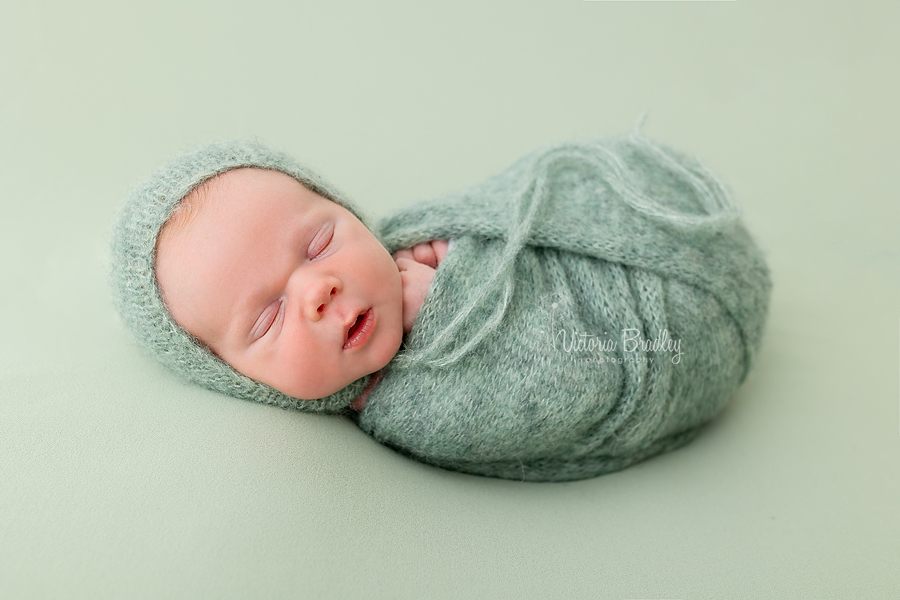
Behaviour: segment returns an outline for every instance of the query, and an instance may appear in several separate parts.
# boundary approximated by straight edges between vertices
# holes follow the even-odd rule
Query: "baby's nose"
[[[336,279],[330,278],[316,284],[314,289],[310,290],[310,294],[305,304],[305,308],[307,312],[307,317],[312,320],[316,320],[325,315],[332,301],[342,288],[341,283]]]
[[[330,303],[331,298],[337,293],[337,288],[332,287],[328,296],[325,301],[317,307],[317,312],[320,313],[324,312],[326,304]]]

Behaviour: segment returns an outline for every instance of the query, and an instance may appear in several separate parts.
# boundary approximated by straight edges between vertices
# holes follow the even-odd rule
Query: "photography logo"
[[[614,331],[591,332],[585,331],[577,325],[583,322],[579,317],[576,304],[570,296],[565,296],[557,292],[542,295],[540,305],[544,337],[550,350],[567,354],[571,359],[589,362],[653,362],[659,358],[661,353],[666,353],[673,364],[680,364],[683,355],[681,339],[673,339],[666,328],[661,329],[652,336],[647,336],[641,328],[624,328]]]

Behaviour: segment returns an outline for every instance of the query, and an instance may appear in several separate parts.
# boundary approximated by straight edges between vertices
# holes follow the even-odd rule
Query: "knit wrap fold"
[[[377,233],[390,252],[424,241],[451,238],[457,241],[440,265],[405,346],[391,362],[357,420],[360,427],[380,441],[416,459],[450,469],[510,479],[571,480],[607,473],[688,442],[725,404],[748,374],[760,346],[771,285],[764,258],[738,219],[740,215],[723,184],[698,161],[652,143],[636,131],[626,136],[570,142],[537,150],[481,184],[403,209],[381,220]]]
[[[188,333],[173,320],[164,304],[155,274],[156,246],[160,230],[178,203],[193,190],[211,178],[236,168],[253,167],[282,172],[294,178],[310,190],[343,206],[368,226],[367,221],[357,207],[335,188],[320,177],[282,153],[273,151],[255,142],[237,141],[209,145],[176,159],[156,172],[130,194],[123,206],[112,234],[110,275],[109,280],[114,302],[124,322],[140,344],[156,359],[183,378],[218,392],[267,404],[313,412],[339,412],[346,408],[364,388],[371,376],[362,378],[330,396],[317,400],[305,400],[293,398],[241,374],[216,356],[200,341]]]

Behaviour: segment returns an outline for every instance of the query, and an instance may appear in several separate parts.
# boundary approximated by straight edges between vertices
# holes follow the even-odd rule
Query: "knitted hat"
[[[204,182],[233,169],[251,167],[279,171],[292,177],[310,190],[346,208],[371,229],[360,211],[331,185],[284,154],[273,151],[256,142],[238,141],[213,144],[177,158],[152,175],[144,184],[132,192],[124,204],[112,235],[110,282],[114,302],[122,319],[141,345],[154,357],[181,377],[215,391],[268,404],[314,412],[339,412],[350,404],[364,388],[370,376],[363,377],[328,397],[317,400],[304,400],[291,397],[241,374],[212,353],[208,347],[176,323],[164,305],[155,272],[157,238],[161,229],[181,200]]]

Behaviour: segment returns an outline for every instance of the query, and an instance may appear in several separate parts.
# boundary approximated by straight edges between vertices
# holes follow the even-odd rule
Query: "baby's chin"
[[[298,386],[280,386],[267,384],[285,395],[302,400],[307,400],[311,401],[324,399],[343,390],[354,383],[359,380],[364,379],[370,375],[378,375],[381,370],[387,365],[396,353],[396,350],[385,362],[370,372],[366,372],[356,377],[346,378],[329,383],[321,382],[313,388]],[[375,378],[368,380],[368,383],[372,383]]]
[[[312,401],[321,400],[340,392],[359,378],[353,380],[336,382],[328,384],[322,383],[312,388],[308,387],[280,386],[263,382],[280,392],[290,397],[301,400]]]

